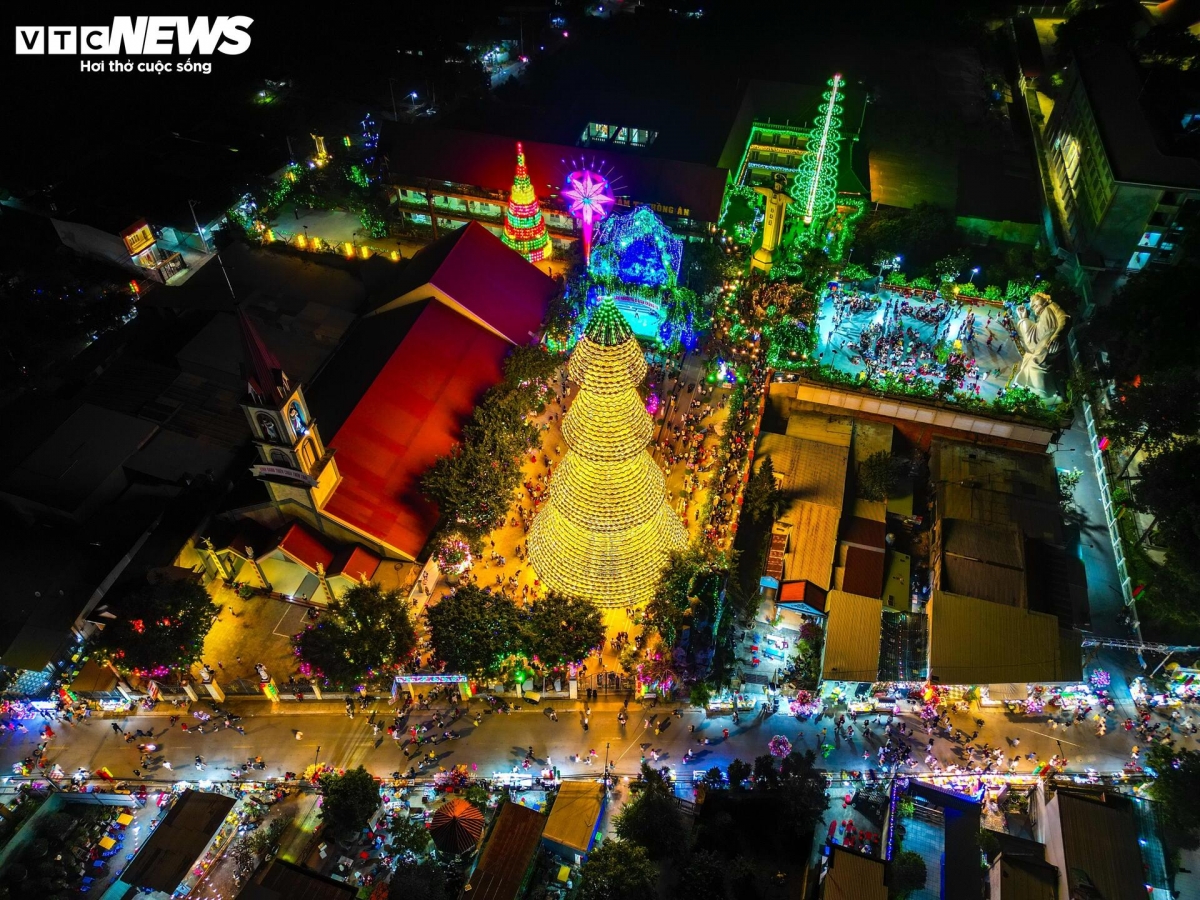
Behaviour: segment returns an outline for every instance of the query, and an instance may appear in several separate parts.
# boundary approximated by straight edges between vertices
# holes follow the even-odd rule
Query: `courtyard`
[[[1021,357],[1015,340],[1016,314],[1012,305],[974,299],[968,303],[922,291],[884,289],[877,293],[829,290],[822,299],[817,316],[819,362],[862,382],[867,381],[926,396],[934,394],[950,368],[960,363],[963,371],[955,387],[991,404],[1008,389]],[[1057,396],[1046,400],[1048,405],[1057,404]]]

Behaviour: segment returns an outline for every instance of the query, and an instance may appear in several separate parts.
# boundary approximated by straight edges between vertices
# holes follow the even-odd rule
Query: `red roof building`
[[[530,343],[538,335],[548,302],[558,285],[484,228],[473,223],[424,248],[408,265],[390,299],[360,319],[306,393],[313,420],[325,435],[339,476],[335,488],[315,504],[335,529],[387,556],[412,559],[420,553],[438,520],[438,509],[421,495],[420,479],[436,459],[451,451],[480,396],[502,378],[503,363],[513,345]]]
[[[413,259],[396,291],[397,298],[377,308],[376,315],[419,300],[435,298],[485,328],[515,344],[527,344],[538,336],[546,304],[557,289],[555,282],[477,222],[471,222],[422,251]]]
[[[293,560],[305,566],[315,572],[318,564],[327,569],[335,556],[308,527],[298,522],[293,522],[287,529],[277,547]]]

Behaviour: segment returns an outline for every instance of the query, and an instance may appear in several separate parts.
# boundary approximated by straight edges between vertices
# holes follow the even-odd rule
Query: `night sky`
[[[425,48],[425,60],[457,52],[456,44],[516,30],[497,21],[510,6],[491,0],[440,0],[436,2],[349,7],[309,16],[286,4],[249,3],[219,12],[253,16],[250,50],[238,56],[213,55],[213,74],[80,73],[78,56],[15,56],[15,26],[44,24],[109,25],[113,15],[162,14],[171,10],[134,8],[124,4],[6,5],[2,14],[9,76],[4,99],[6,135],[0,160],[0,186],[18,194],[59,180],[80,157],[114,141],[177,131],[188,137],[236,141],[236,134],[302,135],[319,128],[335,133],[370,109],[378,113],[390,105],[387,79],[394,76],[397,96],[429,90],[429,66],[404,51]],[[583,3],[532,7],[524,14],[527,51],[537,59],[536,45],[546,38],[550,11],[567,15],[573,35],[557,52],[573,55],[568,79],[589,90],[608,90],[619,95],[646,89],[695,97],[708,81],[757,77],[818,84],[839,68],[878,84],[896,83],[897,72],[919,78],[922,41],[942,42],[954,30],[977,28],[989,3],[940,1],[917,4],[872,4],[870,14],[862,7],[720,0],[701,4],[707,13],[700,23],[652,10],[603,22],[582,18]],[[291,79],[294,86],[286,102],[266,109],[249,102],[265,78]],[[611,39],[615,32],[625,53],[591,52],[596,34]],[[688,4],[650,2],[664,8]]]

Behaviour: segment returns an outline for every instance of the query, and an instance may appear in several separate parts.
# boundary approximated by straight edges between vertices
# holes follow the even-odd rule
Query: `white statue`
[[[1063,337],[1070,318],[1060,306],[1044,293],[1035,293],[1028,304],[1018,308],[1017,331],[1025,348],[1013,381],[1045,397],[1056,393],[1049,372],[1053,360],[1062,348]]]

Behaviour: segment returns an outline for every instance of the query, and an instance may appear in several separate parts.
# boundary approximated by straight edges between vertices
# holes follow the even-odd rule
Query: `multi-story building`
[[[1047,123],[1045,144],[1054,191],[1065,215],[1065,226],[1083,264],[1089,268],[1137,271],[1152,265],[1171,265],[1179,259],[1185,205],[1200,202],[1200,161],[1172,146],[1167,130],[1155,122],[1145,105],[1146,77],[1126,50],[1114,44],[1105,44],[1078,54],[1067,70],[1065,80]]]
[[[570,172],[591,168],[609,179],[617,210],[648,204],[676,234],[692,238],[710,234],[723,216],[727,185],[770,184],[775,174],[797,172],[826,87],[750,80],[719,93],[685,101],[640,97],[617,104],[608,96],[582,100],[570,108],[504,108],[479,111],[460,127],[396,124],[384,133],[390,198],[407,222],[437,230],[454,228],[473,220],[499,235],[512,182],[516,141],[523,142],[528,170],[556,248],[561,249],[579,238],[579,226],[560,194]],[[837,137],[845,142],[855,139],[863,114],[863,93],[855,88],[849,92]],[[843,190],[865,195],[845,153],[838,171]]]

